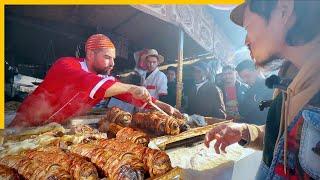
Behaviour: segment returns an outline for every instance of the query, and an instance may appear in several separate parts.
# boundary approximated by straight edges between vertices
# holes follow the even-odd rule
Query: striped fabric
[[[106,36],[102,34],[95,34],[91,36],[90,36],[87,41],[85,45],[85,51],[90,50],[94,50],[104,48],[108,48],[115,49],[115,47],[111,40]]]

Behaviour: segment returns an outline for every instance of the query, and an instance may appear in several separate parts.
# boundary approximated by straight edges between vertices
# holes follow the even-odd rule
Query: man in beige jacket
[[[277,97],[275,103],[270,108],[266,124],[262,126],[258,126],[247,124],[232,123],[223,125],[213,128],[210,132],[206,134],[205,143],[208,147],[212,140],[216,140],[214,147],[218,154],[221,150],[225,152],[225,148],[229,145],[237,142],[243,146],[263,150],[263,160],[257,174],[256,179],[307,179],[311,178],[320,179],[320,158],[318,146],[320,139],[320,110],[319,106],[320,72],[320,28],[319,23],[315,23],[320,17],[320,1],[278,0],[267,1],[259,0],[248,0],[234,9],[231,14],[231,20],[238,25],[243,27],[247,30],[246,44],[250,51],[256,65],[262,67],[266,66],[276,59],[288,59],[294,66],[298,68],[298,73],[292,81],[287,90]],[[279,112],[279,117],[273,116]]]

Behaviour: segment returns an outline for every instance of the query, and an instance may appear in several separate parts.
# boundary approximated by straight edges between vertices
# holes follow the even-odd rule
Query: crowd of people
[[[225,119],[230,119],[237,122],[242,122],[251,123],[259,125],[264,124],[267,116],[267,111],[259,111],[259,103],[264,100],[270,100],[272,97],[272,89],[268,89],[265,85],[265,80],[260,74],[256,68],[252,60],[244,60],[236,66],[228,65],[223,66],[222,73],[218,74],[214,77],[209,77],[213,75],[209,72],[208,63],[201,61],[194,63],[191,68],[192,82],[190,86],[186,86],[183,90],[182,99],[182,106],[179,110],[190,115],[194,114],[206,117],[213,117]],[[127,83],[144,86],[153,97],[174,107],[176,106],[176,78],[177,68],[171,65],[163,72],[159,70],[159,66],[164,62],[165,58],[154,49],[145,49],[135,53],[136,65],[134,73],[130,74],[127,79],[132,79]],[[127,104],[113,97],[109,102],[108,106],[111,107],[115,105],[124,109],[130,112],[139,111],[139,109],[135,109],[133,105]]]

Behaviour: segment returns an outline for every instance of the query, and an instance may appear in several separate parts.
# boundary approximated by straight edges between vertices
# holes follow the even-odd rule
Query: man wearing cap
[[[299,70],[288,87],[279,94],[276,99],[280,98],[280,108],[273,103],[270,108],[265,126],[257,126],[250,124],[231,123],[227,125],[221,125],[214,128],[205,136],[205,143],[208,147],[211,140],[216,139],[214,147],[217,152],[224,151],[227,146],[237,142],[243,146],[263,150],[263,156],[261,164],[255,179],[320,179],[320,163],[319,146],[317,146],[320,140],[320,70],[320,24],[317,23],[320,17],[320,1],[280,0],[264,1],[266,0],[246,0],[246,2],[235,8],[231,13],[231,20],[247,30],[246,44],[250,50],[252,58],[257,66],[267,67],[278,59],[285,59],[289,61]],[[281,115],[279,118],[269,118],[279,110]]]
[[[266,124],[265,123],[268,111],[266,110],[263,111],[257,110],[259,106],[259,103],[264,100],[270,100],[272,97],[273,91],[265,86],[265,80],[262,76],[256,69],[254,64],[252,60],[244,60],[238,64],[235,70],[237,71],[239,76],[245,83],[249,85],[249,89],[246,92],[244,96],[245,102],[246,100],[245,106],[242,110],[242,114],[244,117],[242,122],[243,122],[260,125]]]
[[[164,58],[163,56],[158,54],[158,52],[154,49],[147,49],[141,56],[141,61],[145,63],[146,73],[144,77],[142,77],[142,85],[150,92],[151,96],[157,99],[161,96],[163,96],[167,95],[167,78],[165,74],[158,69],[159,65],[164,62]]]
[[[188,92],[187,90],[187,113],[191,115],[195,114],[208,117],[226,118],[225,107],[223,100],[223,96],[221,90],[212,82],[208,81],[208,75],[209,71],[207,66],[204,62],[200,62],[193,65],[193,69],[194,84]]]
[[[89,37],[85,45],[86,58],[65,57],[58,59],[49,70],[44,80],[33,93],[28,96],[23,102],[19,108],[13,122],[8,126],[16,127],[36,126],[46,124],[51,122],[55,122],[63,124],[72,117],[82,114],[88,110],[103,99],[114,96],[122,100],[139,106],[151,100],[149,92],[143,87],[121,83],[117,81],[112,77],[108,76],[114,65],[115,54],[115,47],[109,38],[102,34],[96,34]],[[158,106],[166,111],[175,111],[172,107],[156,100],[152,99]]]

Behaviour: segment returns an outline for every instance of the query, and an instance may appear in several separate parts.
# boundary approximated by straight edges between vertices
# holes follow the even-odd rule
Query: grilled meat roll
[[[99,131],[104,132],[106,132],[108,129],[108,124],[111,123],[115,123],[122,126],[128,126],[131,124],[132,116],[129,112],[124,111],[121,109],[117,107],[113,107],[109,109],[108,109],[106,113],[105,117],[102,118],[99,122]]]
[[[0,165],[0,179],[3,180],[20,180],[20,176],[19,175],[14,169],[9,167],[5,165]]]
[[[78,155],[73,153],[67,152],[66,153],[60,149],[56,147],[47,147],[37,150],[33,150],[27,151],[24,153],[28,158],[42,162],[49,162],[60,165],[61,167],[72,175],[74,179],[79,180],[94,180],[98,179],[98,173],[94,165],[90,162]]]
[[[152,111],[153,112],[141,113],[137,113],[133,115],[132,121],[132,125],[140,128],[147,129],[154,132],[155,134],[159,135],[163,135],[167,134],[171,135],[175,135],[180,133],[180,130],[179,125],[175,119],[174,117],[168,116],[159,115],[159,113]]]
[[[9,155],[0,159],[0,164],[13,168],[21,175],[26,179],[33,180],[42,180],[55,179],[68,180],[72,179],[72,176],[66,171],[60,165],[49,162],[45,162],[34,160],[22,155]]]
[[[71,146],[71,152],[75,153],[82,156],[89,158],[96,166],[100,168],[105,175],[111,179],[143,179],[143,175],[144,173],[143,168],[143,164],[133,153],[116,151],[114,150],[107,150],[97,145],[93,144],[79,144]]]
[[[120,140],[121,141],[129,141],[134,143],[143,145],[144,146],[148,146],[150,139],[147,134],[143,133],[145,132],[138,131],[128,127],[126,127],[118,131],[116,135],[116,139]]]
[[[167,172],[172,169],[172,168],[169,156],[164,152],[159,150],[155,150],[147,147],[142,146],[144,145],[137,144],[130,142],[122,142],[116,139],[111,139],[109,140],[98,140],[91,142],[94,143],[94,144],[104,148],[109,151],[109,150],[113,150],[132,153],[138,157],[144,164],[144,167],[145,171],[149,172],[150,176],[153,177],[159,175],[161,175]]]

